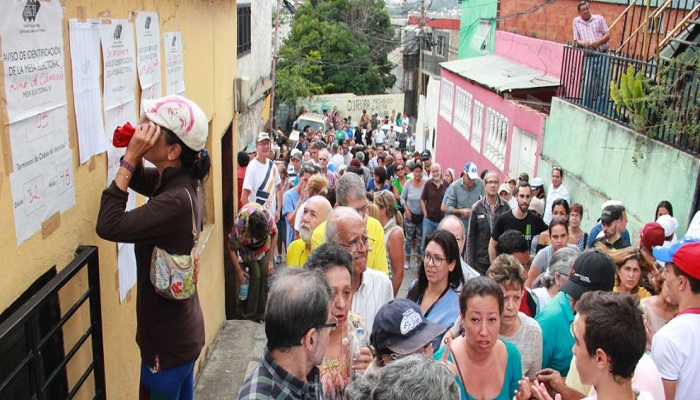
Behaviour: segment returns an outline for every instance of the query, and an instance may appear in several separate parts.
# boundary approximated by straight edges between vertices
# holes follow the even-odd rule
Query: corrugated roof
[[[496,55],[488,55],[480,57],[444,62],[440,66],[473,82],[500,93],[516,90],[534,89],[556,87],[560,85],[559,79],[513,61]]]

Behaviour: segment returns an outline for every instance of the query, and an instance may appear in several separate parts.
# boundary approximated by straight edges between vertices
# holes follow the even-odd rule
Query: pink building
[[[467,162],[474,161],[481,172],[485,169],[498,171],[500,177],[515,176],[526,171],[531,177],[535,176],[543,134],[551,100],[559,85],[563,51],[563,45],[500,31],[496,32],[496,54],[441,63],[441,83],[437,124],[436,159],[444,168],[451,167],[460,172]]]

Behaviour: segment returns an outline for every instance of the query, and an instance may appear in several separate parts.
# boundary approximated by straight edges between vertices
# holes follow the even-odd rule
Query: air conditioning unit
[[[248,108],[248,102],[250,98],[250,81],[249,77],[244,75],[236,79],[237,90],[238,94],[237,99],[237,111],[241,112],[244,111]]]

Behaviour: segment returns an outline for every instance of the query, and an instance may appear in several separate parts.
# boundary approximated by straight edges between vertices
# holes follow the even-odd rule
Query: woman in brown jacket
[[[156,247],[172,255],[190,255],[201,227],[203,211],[201,182],[210,171],[210,161],[205,146],[208,133],[207,117],[196,104],[180,96],[170,96],[160,99],[143,101],[144,112],[129,143],[113,181],[103,193],[96,228],[97,234],[104,239],[116,242],[133,243],[137,267],[137,330],[136,339],[141,355],[140,398],[192,399],[194,387],[193,376],[194,364],[204,344],[204,320],[197,293],[184,300],[172,300],[159,293],[150,278],[151,260]],[[148,203],[131,210],[126,210],[128,196],[127,187],[149,198]],[[143,160],[149,161],[156,167],[145,167]],[[196,277],[190,283],[196,285]]]

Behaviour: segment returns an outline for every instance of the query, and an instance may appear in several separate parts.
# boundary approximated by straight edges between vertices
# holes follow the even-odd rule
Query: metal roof
[[[461,76],[480,85],[500,93],[517,90],[548,88],[558,87],[560,83],[559,79],[513,61],[496,55],[486,55],[480,57],[444,62],[439,65],[445,69]]]

